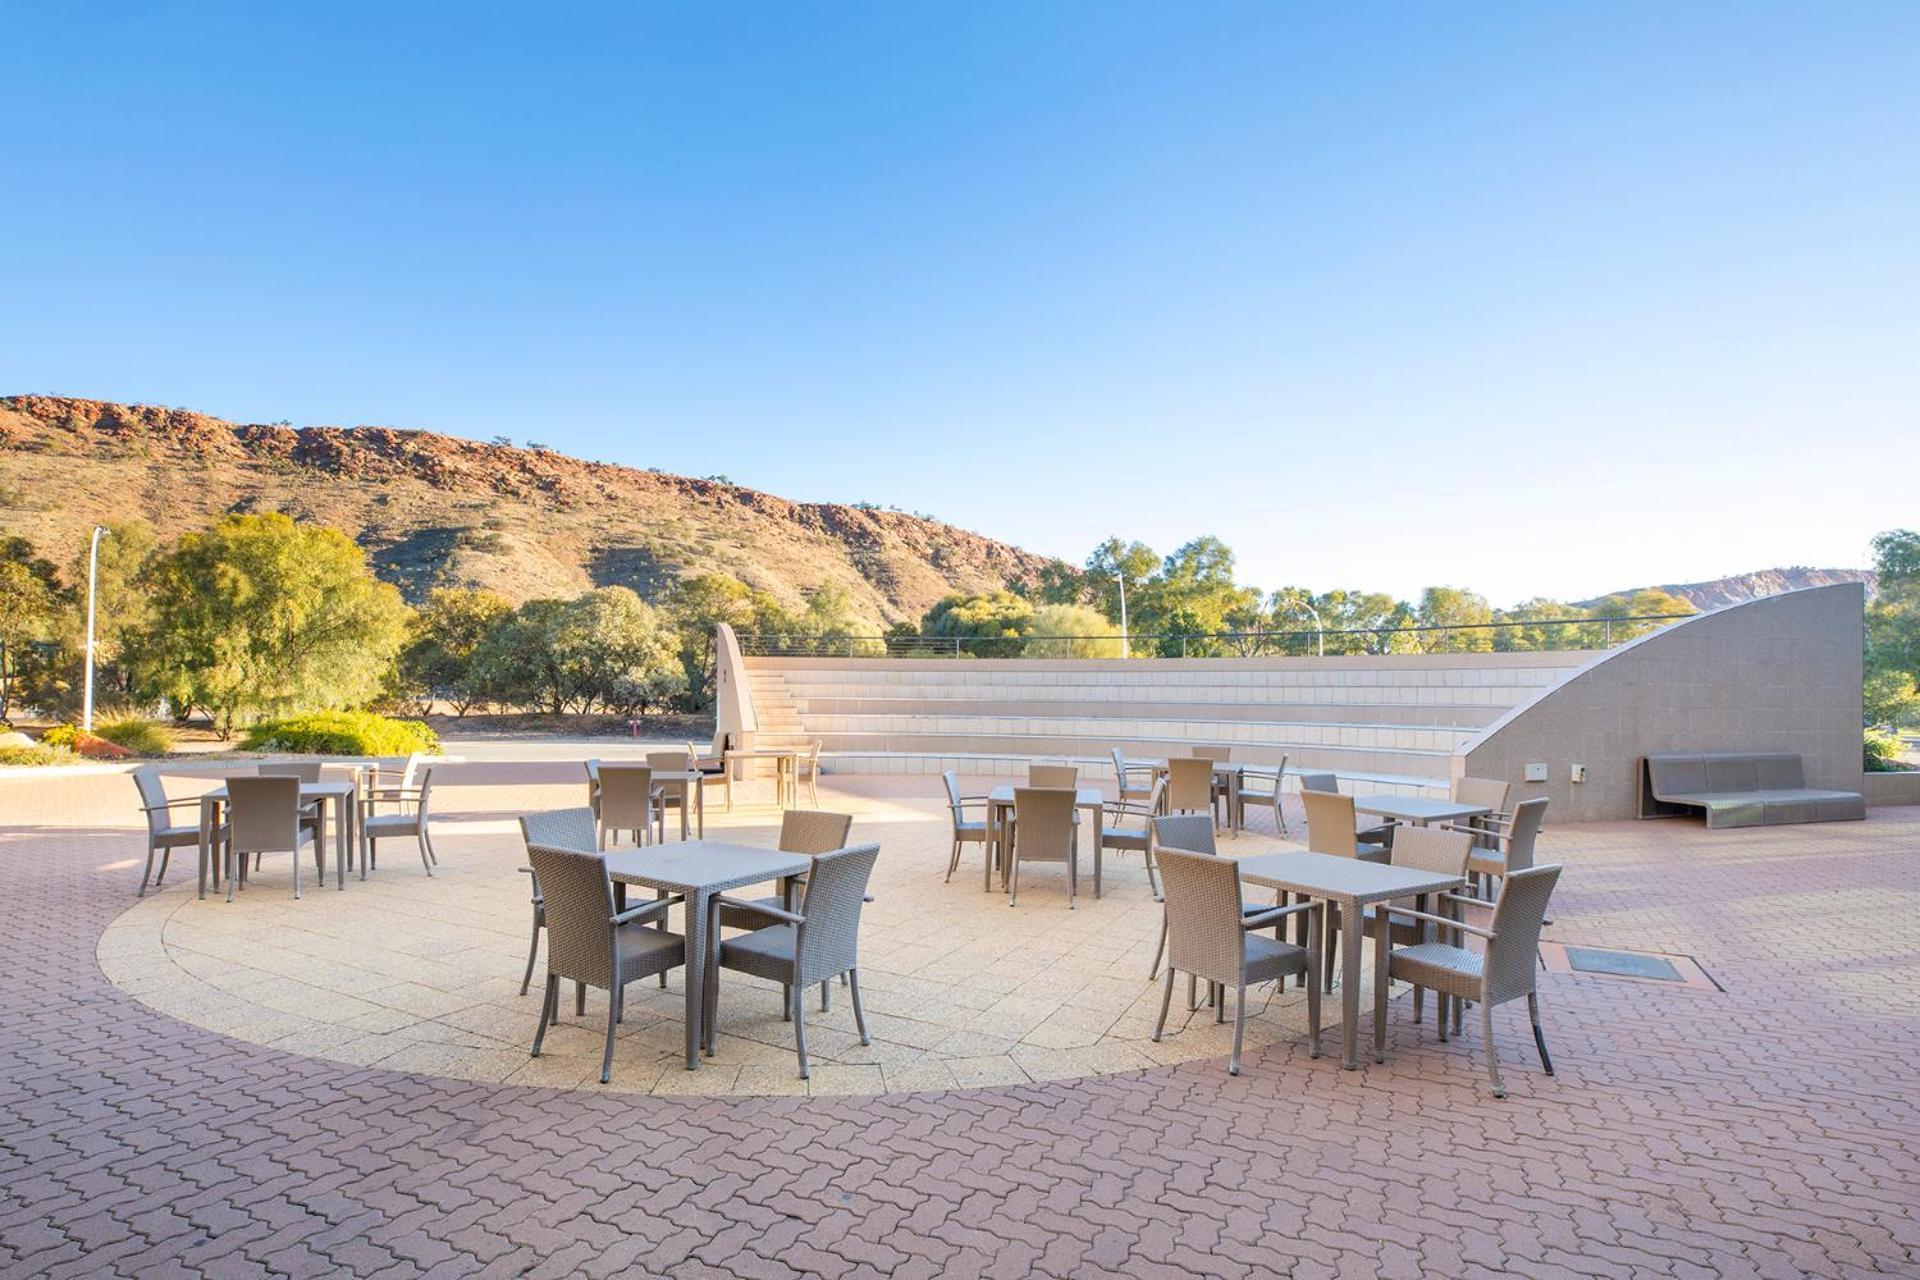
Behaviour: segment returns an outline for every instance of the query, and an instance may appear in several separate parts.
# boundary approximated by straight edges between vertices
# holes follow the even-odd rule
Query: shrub
[[[263,722],[248,730],[242,744],[246,750],[313,754],[389,756],[438,751],[438,736],[422,721],[389,718],[368,712],[326,711]]]
[[[1864,733],[1864,768],[1870,772],[1891,772],[1904,771],[1906,767],[1900,760],[1904,745],[1895,734],[1875,729],[1867,729]]]
[[[48,746],[69,750],[75,748],[79,735],[78,727],[62,723],[48,730],[42,736],[41,741]]]
[[[176,743],[176,735],[170,727],[153,721],[135,717],[131,717],[104,724],[98,731],[98,736],[139,755],[153,756],[164,755],[172,751]]]
[[[39,766],[72,763],[78,759],[69,748],[48,744],[43,742],[24,747],[0,747],[0,766]]]

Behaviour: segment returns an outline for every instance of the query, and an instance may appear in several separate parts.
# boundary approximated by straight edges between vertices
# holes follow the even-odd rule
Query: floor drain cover
[[[1582,947],[1568,946],[1566,952],[1568,962],[1575,971],[1680,983],[1686,981],[1673,963],[1663,956]]]

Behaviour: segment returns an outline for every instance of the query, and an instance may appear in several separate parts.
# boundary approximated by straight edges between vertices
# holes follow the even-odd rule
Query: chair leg
[[[150,845],[146,860],[142,879],[137,891],[137,896],[143,896],[153,875],[155,852],[154,847]]]
[[[418,834],[418,842],[423,867],[430,878],[433,874],[433,858],[428,844],[424,826],[422,826]]]
[[[1389,918],[1384,910],[1376,918],[1375,955],[1374,967],[1373,1054],[1375,1063],[1385,1063],[1386,1033],[1390,979],[1391,926]]]
[[[959,863],[960,858],[961,844],[957,836],[952,843],[949,866],[946,874],[945,883],[950,883]]]
[[[1225,989],[1224,984],[1209,981],[1209,1000],[1216,1010],[1216,1025],[1225,1023]]]
[[[830,1011],[830,993],[831,989],[830,980],[823,980],[820,984],[820,1008],[823,1013]]]
[[[796,1048],[801,1079],[809,1079],[810,1075],[805,1037],[804,1020],[804,1000],[801,996],[802,989],[798,986],[788,987],[790,1012],[794,1028]]]
[[[1237,1076],[1240,1072],[1240,1063],[1244,1033],[1244,1023],[1246,1012],[1247,988],[1243,982],[1237,987],[1233,1045],[1229,1065],[1229,1074]]]
[[[1529,1015],[1533,1034],[1545,1074],[1549,1076],[1554,1075],[1554,1070],[1548,1050],[1540,1020],[1537,994],[1530,993],[1527,997]]]
[[[165,876],[170,867],[171,847],[161,850],[161,859],[159,871],[154,881],[154,887],[158,888],[163,884]]]
[[[1492,1003],[1483,999],[1481,1003],[1481,1023],[1487,1058],[1489,1075],[1492,1085],[1493,1093],[1496,1098],[1504,1098],[1506,1094],[1499,1070],[1494,1040],[1493,1021],[1493,1008]]]
[[[864,1016],[864,1011],[860,994],[857,969],[851,969],[845,975],[848,981],[851,1003],[861,1044],[870,1046],[870,1040]]]
[[[539,945],[540,920],[537,913],[534,918],[527,965],[520,994],[524,997],[528,992],[531,978],[534,968]]]
[[[1017,850],[1012,854],[1011,869],[1011,876],[1009,894],[1009,907],[1017,906],[1017,898],[1020,864]]]
[[[1450,1026],[1452,1019],[1452,1007],[1453,997],[1443,992],[1436,992],[1437,1002],[1436,1019],[1439,1042],[1446,1043],[1450,1038]]]
[[[576,1005],[576,1016],[584,1016],[585,1008],[585,986],[583,982],[576,981],[575,985]]]
[[[1163,913],[1163,921],[1152,969],[1150,973],[1150,981],[1158,977],[1162,959],[1164,958],[1167,944],[1167,923]]]
[[[1173,993],[1174,981],[1174,971],[1170,965],[1166,971],[1161,1009],[1152,1040],[1157,1043],[1162,1039]]]
[[[550,972],[546,979],[540,1016],[530,1055],[536,1058],[540,1056],[545,1032],[553,1019],[557,1003],[559,978]]]
[[[609,992],[609,1002],[602,1071],[600,1078],[602,1084],[609,1083],[614,1050],[616,1027],[619,1017],[621,999],[618,985]]]
[[[1321,1000],[1321,988],[1320,977],[1316,970],[1321,912],[1313,911],[1304,914],[1309,918],[1309,928],[1306,941],[1306,972],[1303,976],[1307,991],[1310,1032],[1310,1057],[1316,1059],[1320,1056]]]

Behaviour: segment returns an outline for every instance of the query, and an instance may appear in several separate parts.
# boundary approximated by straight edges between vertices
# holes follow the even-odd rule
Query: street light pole
[[[1120,622],[1123,659],[1130,657],[1129,630],[1125,579],[1123,571],[1115,569],[1120,593]]]
[[[97,575],[97,556],[100,539],[106,529],[96,525],[91,533],[88,572],[88,597],[86,631],[82,730],[91,733],[93,726],[95,650],[95,623]]]
[[[1308,600],[1296,596],[1288,600],[1289,605],[1304,609],[1308,612],[1315,624],[1317,656],[1324,657],[1324,630],[1321,618],[1317,610]]]

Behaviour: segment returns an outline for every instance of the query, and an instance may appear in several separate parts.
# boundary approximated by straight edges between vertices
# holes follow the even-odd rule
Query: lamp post
[[[85,665],[82,730],[91,734],[93,726],[97,557],[100,538],[107,530],[96,525],[91,532],[88,571],[88,594],[85,651]]]
[[[1308,600],[1298,597],[1292,597],[1287,602],[1289,606],[1296,606],[1307,611],[1315,624],[1316,640],[1316,656],[1324,657],[1324,630],[1321,618],[1317,610]]]
[[[1120,617],[1122,652],[1123,659],[1130,657],[1129,628],[1125,578],[1124,571],[1116,568],[1116,574],[1120,595]]]

